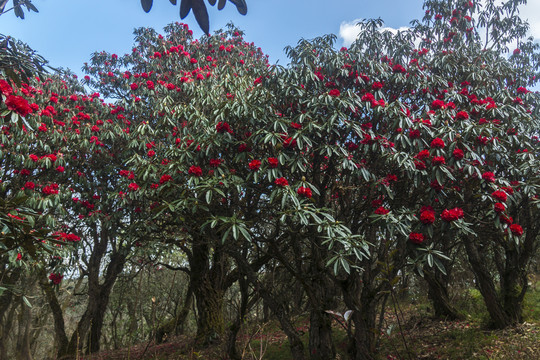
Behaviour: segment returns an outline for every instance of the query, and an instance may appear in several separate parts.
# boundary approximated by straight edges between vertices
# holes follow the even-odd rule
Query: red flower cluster
[[[299,187],[297,191],[297,194],[301,196],[303,196],[307,198],[311,198],[312,197],[312,193],[311,189],[310,189],[306,187]]]
[[[20,115],[24,117],[25,117],[33,111],[30,105],[27,100],[22,97],[13,95],[8,95],[5,101],[5,103],[8,109],[14,111]]]
[[[484,172],[482,175],[482,177],[485,181],[490,183],[494,183],[496,179],[495,180],[495,176],[493,172]]]
[[[430,145],[431,148],[437,148],[441,149],[445,147],[445,144],[443,140],[439,138],[434,138],[436,139],[433,139]]]
[[[511,231],[514,235],[519,236],[523,235],[523,231],[524,233],[522,226],[521,226],[517,224],[513,224],[509,226]]]
[[[391,211],[381,206],[376,209],[374,213],[378,215],[385,215],[389,213]]]
[[[13,90],[11,86],[6,80],[2,79],[0,79],[0,93],[1,93],[6,96],[8,96],[12,94],[13,92]]]
[[[172,180],[172,176],[165,174],[166,175],[162,175],[159,181],[160,184],[162,184],[167,182],[171,180]]]
[[[228,123],[226,122],[221,122],[221,121],[216,124],[216,131],[219,133],[233,133]]]
[[[51,280],[52,281],[54,285],[56,285],[60,284],[64,276],[57,273],[51,273],[49,276],[49,280]]]
[[[284,177],[280,177],[275,180],[275,184],[279,186],[284,187],[289,185],[288,181]]]
[[[425,238],[423,234],[419,233],[411,232],[409,235],[409,241],[411,241],[413,243],[418,245],[423,243],[423,242]]]
[[[138,184],[134,183],[130,183],[128,186],[128,189],[131,191],[136,191],[140,188]]]
[[[501,202],[506,202],[507,198],[507,196],[506,192],[499,190],[492,192],[492,196],[497,200]]]
[[[202,171],[201,167],[194,165],[189,168],[188,173],[189,174],[199,177],[202,176]]]
[[[435,221],[435,214],[434,210],[430,207],[426,207],[428,206],[421,208],[420,219],[420,221],[424,224],[433,224]]]
[[[270,168],[277,168],[279,164],[279,160],[278,159],[274,157],[271,157],[267,159],[268,163]]]
[[[437,156],[432,159],[432,164],[435,166],[443,165],[447,162],[445,162],[445,158],[442,156]]]
[[[458,148],[455,148],[453,152],[453,156],[456,160],[460,160],[464,158],[464,151]]]
[[[441,219],[447,222],[451,222],[460,219],[464,217],[464,213],[462,209],[460,208],[456,208],[452,209],[446,209],[442,212],[441,217]]]
[[[77,242],[81,240],[80,237],[74,234],[68,234],[64,232],[58,232],[54,234],[57,239],[61,241],[68,242]]]
[[[248,163],[250,169],[254,171],[258,171],[259,170],[261,165],[261,161],[255,159]]]
[[[124,170],[120,170],[119,173],[120,176],[126,177],[131,180],[134,179],[134,173],[132,171]]]
[[[331,90],[330,90],[328,94],[331,96],[338,97],[336,96],[340,96],[340,91],[337,89],[333,89]]]
[[[465,120],[469,119],[469,114],[467,112],[463,111],[460,111],[456,114],[455,119],[458,120]]]
[[[59,185],[54,183],[43,187],[42,192],[43,194],[47,195],[58,194],[59,192]]]
[[[500,213],[501,213],[505,211],[505,205],[501,203],[498,202],[494,204],[494,208],[495,212]]]

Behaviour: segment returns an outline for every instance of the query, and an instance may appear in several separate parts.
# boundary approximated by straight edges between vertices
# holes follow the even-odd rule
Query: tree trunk
[[[67,335],[65,331],[65,325],[63,316],[63,312],[57,298],[53,288],[48,279],[47,274],[43,268],[40,273],[39,285],[44,293],[52,313],[54,321],[55,337],[56,344],[58,357],[60,358],[66,354],[69,343]]]
[[[30,348],[30,329],[32,318],[31,309],[27,305],[23,303],[21,298],[21,312],[19,315],[19,326],[16,346],[17,360],[32,360]]]
[[[428,285],[428,296],[434,308],[435,317],[439,319],[450,320],[454,320],[461,319],[462,317],[452,304],[449,298],[447,277],[443,274],[434,270],[428,271],[424,270],[424,278]]]
[[[109,303],[110,295],[118,277],[123,270],[127,257],[127,253],[118,251],[112,254],[104,276],[103,284],[97,284],[97,288],[92,292],[98,296],[90,296],[88,306],[91,310],[90,315],[91,319],[88,343],[88,353],[98,352],[100,349],[100,342],[106,309]],[[94,304],[90,304],[91,300]]]
[[[309,341],[310,359],[315,360],[327,360],[335,358],[335,349],[332,337],[332,324],[330,315],[318,309],[312,309],[310,316],[310,322]]]
[[[326,254],[323,247],[318,244],[313,244],[311,254],[311,262],[310,281],[304,286],[310,286],[307,290],[310,307],[309,353],[312,360],[326,360],[335,358],[335,348],[332,336],[332,320],[330,316],[326,311],[334,309],[336,292],[333,284],[326,274],[326,267],[323,258]]]
[[[516,323],[508,316],[505,311],[500,300],[491,276],[491,274],[486,267],[483,260],[480,255],[473,239],[464,240],[465,247],[469,260],[472,269],[479,289],[483,297],[487,309],[494,327],[499,328],[505,328]]]
[[[197,322],[197,333],[196,337],[197,341],[205,345],[220,341],[223,335],[225,326],[223,313],[224,291],[213,286],[212,282],[207,281],[196,284],[194,291],[196,298],[198,315]]]

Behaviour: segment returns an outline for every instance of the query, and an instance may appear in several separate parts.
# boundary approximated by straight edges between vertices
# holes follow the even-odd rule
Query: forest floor
[[[490,330],[486,325],[487,315],[476,290],[472,290],[466,302],[468,316],[462,321],[442,321],[433,319],[430,313],[429,305],[423,302],[419,304],[401,303],[394,310],[385,314],[378,352],[374,357],[381,360],[408,359],[540,359],[540,288],[530,292],[526,299],[524,307],[525,322],[519,326],[503,330]],[[167,343],[158,345],[150,344],[140,344],[127,349],[101,352],[90,357],[84,357],[84,360],[115,360],[119,359],[142,360],[192,360],[196,359],[213,360],[226,359],[222,345],[201,349],[195,348],[191,336],[178,336]],[[252,324],[238,336],[237,348],[244,359],[291,360],[287,338],[275,322],[267,324]],[[336,322],[334,337],[338,359],[346,360],[346,331]],[[309,325],[305,317],[297,320],[297,329],[301,334],[307,349]]]

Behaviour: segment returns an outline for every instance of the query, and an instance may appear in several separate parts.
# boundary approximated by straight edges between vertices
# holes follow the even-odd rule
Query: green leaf
[[[25,304],[30,308],[32,308],[32,306],[28,299],[27,300],[26,296],[22,296],[22,298]]]

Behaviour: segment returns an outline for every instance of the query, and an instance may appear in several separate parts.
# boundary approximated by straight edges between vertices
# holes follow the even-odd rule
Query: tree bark
[[[439,319],[450,320],[455,320],[463,318],[451,303],[448,292],[448,284],[447,277],[443,274],[434,270],[430,270],[428,271],[424,270],[424,278],[428,285],[428,296],[434,308],[435,317]]]
[[[515,323],[505,312],[490,273],[487,268],[478,251],[478,249],[473,239],[467,239],[464,243],[468,258],[476,280],[479,290],[483,297],[487,310],[490,315],[491,320],[495,328],[505,328]]]
[[[309,347],[310,359],[315,360],[321,360],[334,359],[336,354],[332,336],[332,320],[330,316],[326,311],[335,308],[335,296],[336,292],[333,284],[326,274],[327,269],[325,265],[324,258],[327,254],[326,248],[314,242],[311,247],[311,262],[310,279],[305,285],[310,287],[307,291],[311,309],[310,314]]]

